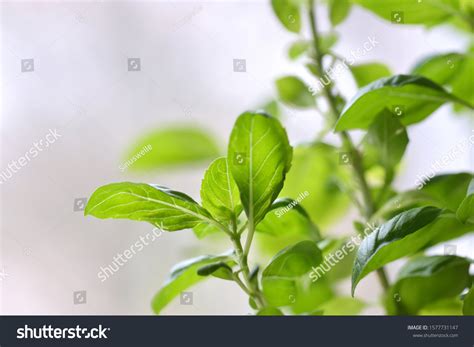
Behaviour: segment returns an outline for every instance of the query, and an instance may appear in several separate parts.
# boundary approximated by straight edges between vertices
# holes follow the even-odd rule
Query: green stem
[[[364,205],[361,213],[368,222],[375,211],[375,207],[368,183],[365,177],[362,155],[357,149],[347,131],[339,132],[344,147],[351,155],[351,160],[355,175],[359,183]],[[309,0],[309,17],[315,52],[315,62],[320,78],[325,74],[322,62],[323,58],[320,48],[318,29],[316,19],[316,12],[314,0]],[[332,114],[335,122],[338,120],[339,114],[331,88],[331,83],[327,86],[323,87],[323,92]],[[377,271],[381,284],[386,291],[389,287],[389,283],[383,267]]]

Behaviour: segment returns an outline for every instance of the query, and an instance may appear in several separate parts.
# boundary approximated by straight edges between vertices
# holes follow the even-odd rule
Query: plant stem
[[[356,177],[360,185],[360,189],[364,203],[361,213],[368,222],[375,211],[375,207],[368,183],[365,177],[362,156],[354,144],[348,132],[343,131],[339,133],[344,147],[351,155],[351,163]],[[309,0],[309,17],[315,53],[315,62],[320,79],[324,75],[323,60],[323,55],[320,48],[318,29],[316,19],[316,8],[314,0]],[[335,122],[339,119],[339,112],[337,108],[335,99],[331,89],[331,83],[327,86],[323,87],[323,92]],[[389,283],[384,269],[383,267],[376,271],[382,286],[386,291],[389,287]]]

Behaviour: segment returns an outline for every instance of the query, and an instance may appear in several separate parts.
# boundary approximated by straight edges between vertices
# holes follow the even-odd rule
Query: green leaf
[[[330,0],[329,5],[329,12],[330,20],[333,26],[336,26],[344,21],[348,15],[350,11],[351,7],[351,2],[348,0]]]
[[[456,53],[449,53],[437,55],[433,55],[425,58],[421,61],[413,68],[412,73],[414,75],[420,75],[428,78],[441,85],[448,86],[454,95],[470,103],[471,105],[474,104],[474,90],[472,87],[472,80],[471,76],[474,75],[474,53],[472,51],[466,54]]]
[[[134,145],[129,149],[123,162],[119,168],[123,171],[127,169],[144,171],[148,170],[166,168],[187,164],[198,164],[209,161],[219,156],[219,149],[213,136],[205,130],[194,127],[172,127],[154,131],[138,139]]]
[[[468,223],[464,224],[459,221],[454,213],[431,206],[416,208],[401,213],[382,225],[363,240],[357,253],[352,275],[352,291],[353,293],[358,282],[369,273],[393,261],[403,257],[412,255],[420,251],[451,239],[457,238],[473,231],[474,231],[474,224]]]
[[[315,106],[315,102],[314,97],[309,90],[309,87],[296,76],[286,76],[288,77],[283,77],[276,80],[276,85],[279,97],[281,101],[293,107],[308,108]]]
[[[331,31],[327,33],[322,33],[319,37],[319,48],[321,52],[322,53],[326,54],[330,52],[331,48],[338,42],[339,38],[339,37],[338,33],[334,31]],[[318,76],[318,72],[316,70],[316,76]]]
[[[474,179],[472,179],[468,188],[467,193],[465,198],[460,205],[456,213],[458,219],[464,223],[468,221],[468,220],[474,222]]]
[[[210,165],[205,174],[201,186],[201,194],[202,204],[205,209],[210,212],[215,219],[221,222],[229,222],[236,219],[242,210],[242,206],[240,203],[239,193],[238,188],[233,178],[226,158],[218,158]]]
[[[358,4],[373,12],[382,18],[397,24],[422,24],[427,26],[431,26],[442,23],[454,16],[461,16],[458,0],[431,0],[427,1],[411,0],[386,0],[382,1],[376,0],[354,0],[354,3]]]
[[[282,115],[279,104],[278,103],[276,100],[271,100],[261,107],[264,111],[266,113],[274,117],[275,118],[280,119]]]
[[[159,314],[164,307],[168,305],[171,301],[183,291],[206,278],[198,275],[197,270],[207,264],[214,263],[217,261],[231,261],[231,255],[229,253],[217,256],[202,256],[188,260],[176,265],[172,270],[169,278],[160,290],[154,297],[152,301],[152,307],[155,314]]]
[[[291,0],[272,0],[271,2],[273,10],[283,26],[288,30],[295,33],[299,32],[301,28],[301,24],[300,11],[296,2]]]
[[[379,79],[390,76],[391,72],[389,68],[385,65],[380,63],[366,63],[364,64],[354,65],[350,67],[352,73],[357,84],[359,88],[363,87]]]
[[[357,252],[356,259],[353,267],[352,280],[352,295],[354,295],[355,288],[361,279],[371,272],[394,260],[409,254],[410,249],[407,249],[398,244],[407,239],[417,231],[434,221],[441,213],[440,209],[432,207],[425,207],[410,210],[402,213],[393,218],[375,230],[363,240]]]
[[[272,307],[267,307],[258,311],[256,315],[259,316],[283,316],[284,314],[278,308]]]
[[[353,129],[368,129],[378,115],[386,108],[392,111],[395,115],[399,116],[402,124],[407,125],[419,122],[427,117],[437,109],[445,102],[456,102],[472,108],[470,105],[444,90],[441,86],[423,77],[406,75],[398,75],[387,78],[383,78],[372,83],[361,89],[351,101],[347,103],[336,125],[336,131],[341,131]]]
[[[303,192],[300,197],[295,200],[288,198],[279,198],[273,203],[269,211],[274,213],[268,213],[263,220],[257,227],[257,232],[265,233],[274,236],[283,236],[296,233],[306,235],[318,242],[321,238],[318,228],[311,220],[305,209],[299,204],[306,196]]]
[[[315,224],[321,227],[327,226],[340,217],[345,213],[349,205],[349,199],[346,193],[342,191],[341,187],[351,180],[351,174],[348,166],[339,164],[340,154],[336,148],[330,145],[322,143],[316,143],[311,145],[301,145],[295,148],[295,151],[291,169],[287,176],[281,196],[287,196],[295,199],[303,193],[307,191],[309,194],[302,200],[300,204],[308,213]]]
[[[288,51],[288,56],[291,60],[295,60],[303,54],[308,51],[308,50],[311,46],[311,41],[300,40],[292,43]]]
[[[398,276],[397,280],[391,288],[387,300],[387,307],[389,314],[416,315],[421,309],[442,299],[453,298],[461,293],[470,283],[469,271],[470,261],[461,257],[451,256],[422,256],[408,262],[401,270]]]
[[[208,212],[187,195],[160,186],[141,183],[122,182],[109,184],[98,188],[92,195],[89,200],[85,210],[85,215],[91,215],[103,219],[107,218],[126,219],[148,222],[164,230],[173,231],[194,227],[203,222],[215,224]]]
[[[322,260],[322,254],[315,242],[311,241],[302,241],[294,245],[286,248],[276,254],[264,270],[262,274],[262,287],[264,295],[270,305],[277,307],[281,306],[285,306],[292,303],[292,298],[295,298],[297,293],[298,279],[306,274],[315,266],[319,265]]]
[[[474,287],[471,287],[471,288],[467,294],[464,299],[462,313],[463,311],[463,315],[465,315],[474,316]]]
[[[325,303],[320,306],[320,309],[324,312],[323,315],[342,316],[352,315],[350,316],[358,315],[367,305],[361,300],[350,297],[336,297]]]
[[[458,297],[452,298],[442,299],[424,306],[423,308],[419,310],[418,315],[423,316],[457,316],[461,315],[462,311],[462,302]]]
[[[369,160],[381,165],[386,171],[391,172],[400,161],[404,154],[409,141],[407,133],[405,128],[396,117],[385,109],[375,120],[373,124],[369,128],[367,134],[363,140],[364,148],[364,159],[370,158]]]
[[[205,265],[197,270],[198,275],[201,276],[209,276],[211,275],[215,277],[227,280],[233,280],[233,272],[231,267],[224,262],[220,261],[218,262],[217,262]]]
[[[231,134],[228,151],[229,164],[232,173],[240,192],[240,198],[249,221],[249,225],[257,225],[264,217],[273,202],[277,198],[291,164],[292,152],[285,130],[277,120],[265,114],[247,112],[238,117]]]

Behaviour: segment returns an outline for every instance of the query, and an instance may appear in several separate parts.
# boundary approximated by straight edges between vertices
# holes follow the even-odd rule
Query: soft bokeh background
[[[191,2],[164,1],[158,2],[2,2],[1,7],[1,170],[26,152],[52,128],[63,136],[1,186],[1,232],[0,269],[4,274],[0,282],[0,314],[151,314],[150,300],[165,279],[171,266],[181,260],[212,250],[225,249],[225,245],[200,245],[190,230],[165,234],[131,259],[120,271],[103,283],[96,277],[100,267],[111,263],[115,254],[128,248],[153,227],[145,223],[87,218],[73,210],[74,199],[89,196],[98,185],[115,181],[132,180],[159,183],[186,192],[197,198],[205,166],[139,176],[118,170],[129,144],[145,131],[177,122],[191,122],[210,129],[224,146],[235,118],[243,111],[259,106],[275,93],[273,79],[290,72],[303,73],[300,64],[290,63],[286,57],[286,48],[296,37],[283,29],[274,17],[268,1],[241,1]],[[407,72],[417,60],[427,54],[461,49],[467,43],[447,27],[429,31],[420,27],[392,25],[357,7],[339,29],[342,38],[335,49],[346,57],[372,35],[381,43],[358,62],[378,60],[386,62],[395,73]],[[409,129],[410,140],[403,172],[397,182],[399,188],[415,187],[416,176],[427,171],[459,142],[472,134],[473,125],[466,117],[453,116],[448,105],[427,120]],[[247,299],[233,283],[212,279],[193,288],[194,305],[185,306],[176,301],[165,310],[164,314],[248,314]],[[315,112],[291,112],[284,119],[292,144],[310,140],[322,125]],[[474,170],[474,157],[472,147],[455,159],[444,171]],[[361,283],[358,294],[376,304],[379,286],[372,275]],[[474,256],[472,239],[457,240],[458,254]],[[351,232],[350,213],[332,231],[341,234]],[[127,58],[141,58],[141,72],[127,72]],[[87,304],[73,305],[73,291],[87,290]],[[348,97],[355,92],[355,87],[347,75],[340,78]],[[20,60],[34,58],[34,72],[21,72]],[[233,59],[245,59],[247,72],[233,72]],[[384,312],[375,306],[364,312],[375,314]],[[391,277],[399,266],[398,262],[389,267]],[[341,288],[347,294],[350,286],[346,283]],[[321,27],[327,27],[326,19],[321,17]]]

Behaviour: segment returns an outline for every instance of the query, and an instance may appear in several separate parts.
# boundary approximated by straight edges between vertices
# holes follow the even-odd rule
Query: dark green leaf
[[[274,12],[280,21],[286,29],[292,32],[297,33],[300,31],[301,27],[300,11],[296,2],[291,0],[272,0],[271,2]]]
[[[427,117],[437,109],[445,102],[457,102],[469,107],[472,107],[464,101],[459,99],[446,91],[440,86],[434,82],[423,77],[406,75],[398,75],[378,80],[361,89],[351,101],[347,103],[336,125],[336,131],[340,131],[354,129],[368,129],[375,119],[385,108],[391,111],[400,118],[400,122],[404,125],[407,125],[419,122]]]
[[[348,0],[330,0],[329,5],[329,13],[331,22],[333,26],[336,26],[344,21],[348,15],[350,11],[351,7],[351,2]]]
[[[470,284],[469,271],[470,262],[466,259],[454,256],[422,256],[409,262],[402,268],[395,284],[391,287],[390,292],[387,298],[387,306],[389,314],[415,315],[426,306],[442,299],[452,298],[458,295]]]
[[[315,102],[314,97],[309,90],[309,87],[297,77],[293,76],[289,76],[280,78],[276,81],[276,85],[279,97],[281,101],[293,107],[308,108],[315,106]]]
[[[209,211],[216,220],[223,222],[228,222],[234,220],[239,215],[242,210],[242,206],[240,201],[238,188],[233,178],[226,158],[218,158],[209,167],[204,176],[201,187],[201,197],[203,207]]]
[[[205,130],[194,127],[172,127],[154,131],[142,137],[131,147],[119,168],[123,171],[127,169],[140,170],[148,170],[166,168],[179,165],[200,163],[207,162],[219,156],[219,149],[213,136]]]
[[[391,72],[389,68],[385,65],[380,63],[366,63],[364,64],[354,65],[350,67],[351,70],[358,87],[360,88],[365,86],[379,79],[390,76]]]
[[[249,221],[249,225],[257,225],[263,218],[281,190],[286,174],[291,166],[292,151],[285,131],[277,120],[265,114],[248,112],[239,116],[232,131],[229,144],[228,154],[230,169],[240,191],[240,197]]]
[[[207,276],[211,275],[215,277],[227,280],[233,280],[233,272],[231,267],[224,262],[220,261],[220,262],[213,263],[205,265],[197,270],[198,275],[203,276]]]
[[[230,253],[218,256],[202,256],[188,260],[176,265],[172,270],[170,277],[160,290],[155,296],[152,301],[152,306],[154,313],[159,314],[164,307],[168,305],[171,301],[183,291],[206,278],[198,275],[197,270],[203,266],[218,261],[231,261]]]
[[[97,189],[92,195],[89,200],[85,210],[85,215],[91,215],[103,219],[107,218],[126,219],[148,222],[164,230],[172,231],[195,227],[200,223],[204,222],[212,224],[217,224],[211,217],[209,213],[187,195],[160,186],[148,184],[124,182],[122,183],[114,183],[103,186]]]

